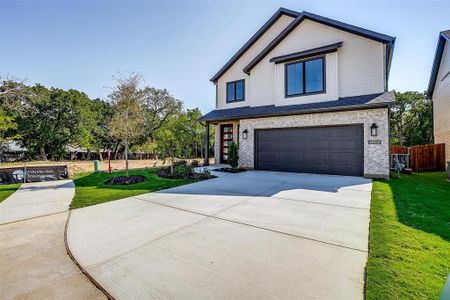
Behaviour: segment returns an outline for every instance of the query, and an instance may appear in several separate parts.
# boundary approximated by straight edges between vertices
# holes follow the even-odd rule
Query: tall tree
[[[32,92],[24,104],[23,110],[18,119],[18,124],[19,130],[22,136],[21,141],[22,145],[26,147],[30,154],[39,154],[42,159],[62,159],[66,154],[68,145],[88,145],[91,139],[90,132],[90,128],[94,125],[93,116],[89,110],[90,100],[87,95],[78,91],[74,90],[65,91],[60,89],[48,89],[40,85],[36,85],[31,88]]]
[[[398,92],[395,93],[395,102],[391,109],[390,115],[391,129],[391,143],[406,146],[408,146],[432,143],[432,131],[433,127],[432,120],[432,106],[431,101],[427,100],[424,93],[409,91],[404,93]]]
[[[117,79],[117,84],[109,96],[112,102],[114,110],[114,115],[111,120],[110,125],[110,135],[123,141],[125,149],[125,162],[126,176],[129,177],[128,158],[129,143],[138,138],[142,133],[142,128],[143,120],[141,106],[143,99],[143,95],[142,91],[139,87],[142,81],[142,78],[139,74],[131,73],[128,77]]]
[[[179,113],[182,108],[182,102],[174,97],[165,89],[158,89],[151,87],[145,87],[143,90],[143,101],[142,106],[145,130],[141,140],[141,142],[152,141],[154,137],[154,133],[170,120],[171,117]]]

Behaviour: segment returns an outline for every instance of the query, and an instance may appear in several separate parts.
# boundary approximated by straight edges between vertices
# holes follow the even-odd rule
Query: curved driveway
[[[73,211],[68,227],[68,240],[70,249],[81,265],[112,295],[118,299],[236,299],[302,298],[355,299],[363,298],[364,270],[367,254],[371,181],[363,178],[351,177],[255,171],[236,174],[219,173],[220,178],[215,179],[84,208]]]
[[[54,182],[30,183],[24,184],[14,193],[0,204],[0,291],[2,299],[104,299],[105,297],[80,271],[67,254],[64,241],[64,230],[70,204],[74,195],[74,185],[72,181],[52,181]]]

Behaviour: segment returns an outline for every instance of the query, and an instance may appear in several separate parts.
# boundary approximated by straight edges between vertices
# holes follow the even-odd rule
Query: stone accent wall
[[[240,120],[240,131],[248,130],[248,139],[242,140],[242,134],[240,134],[239,148],[240,166],[251,169],[254,168],[254,129],[275,128],[302,127],[313,126],[341,125],[358,124],[364,124],[364,177],[389,177],[389,133],[388,108],[380,108],[378,109],[373,109],[338,112],[332,112],[312,114],[251,119],[246,119]],[[374,137],[370,136],[370,126],[375,122],[378,126],[378,136]],[[381,144],[368,144],[368,140],[381,140]]]

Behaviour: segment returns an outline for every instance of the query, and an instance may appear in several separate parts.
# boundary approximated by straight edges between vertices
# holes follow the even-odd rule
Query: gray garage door
[[[315,127],[272,129],[256,130],[255,153],[255,159],[256,169],[264,170],[285,171],[342,175],[363,176],[363,125],[353,125],[351,126]]]

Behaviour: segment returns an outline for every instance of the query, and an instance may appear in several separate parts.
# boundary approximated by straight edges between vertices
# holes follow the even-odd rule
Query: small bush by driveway
[[[373,184],[371,208],[370,239],[370,250],[367,268],[367,299],[438,299],[450,270],[450,183],[446,181],[446,174],[441,171],[431,173],[418,173],[410,176],[404,175],[399,179],[393,179],[389,181],[378,181]]]

